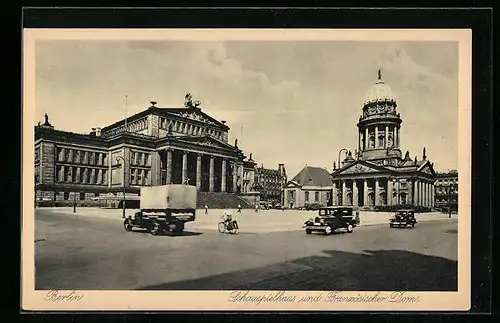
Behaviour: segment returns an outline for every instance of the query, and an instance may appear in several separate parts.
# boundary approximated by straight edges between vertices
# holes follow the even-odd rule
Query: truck
[[[161,233],[169,232],[173,234],[182,234],[186,223],[195,221],[196,215],[196,203],[197,193],[196,186],[176,184],[171,184],[162,186],[142,187],[140,190],[140,210],[133,215],[135,217],[129,216],[123,221],[125,231],[131,231],[135,228],[140,228],[145,229],[154,235]]]

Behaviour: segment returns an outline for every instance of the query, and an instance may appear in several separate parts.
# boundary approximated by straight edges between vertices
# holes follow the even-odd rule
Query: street
[[[186,290],[202,289],[261,290],[356,290],[457,291],[457,219],[443,219],[419,222],[415,228],[392,229],[386,224],[357,227],[353,233],[339,232],[330,236],[318,234],[306,235],[299,220],[288,226],[278,225],[273,232],[274,219],[267,221],[266,214],[253,215],[251,211],[234,217],[240,222],[241,231],[238,235],[220,234],[214,221],[203,220],[203,214],[197,215],[200,220],[186,225],[186,230],[182,236],[159,235],[154,236],[139,229],[129,232],[124,231],[121,218],[112,218],[81,215],[87,211],[79,209],[76,215],[37,208],[35,240],[36,289],[115,290]],[[256,229],[244,231],[251,226]]]

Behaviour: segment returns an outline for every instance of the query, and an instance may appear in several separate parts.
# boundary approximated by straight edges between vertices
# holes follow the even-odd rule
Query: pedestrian
[[[241,206],[239,203],[237,207],[238,208],[237,213],[241,213]]]
[[[204,207],[205,209],[205,215],[209,214],[208,213],[208,206],[206,203]]]
[[[257,204],[255,204],[255,213],[259,213],[258,212],[259,205]]]

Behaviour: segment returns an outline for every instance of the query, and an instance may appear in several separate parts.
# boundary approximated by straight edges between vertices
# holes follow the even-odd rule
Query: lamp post
[[[76,192],[77,194],[76,189],[76,178],[73,184],[73,194],[74,192],[73,197],[73,213],[76,213]]]
[[[343,148],[339,151],[338,156],[338,164],[337,166],[340,170],[341,166],[340,161],[340,156],[343,151],[347,154],[349,149]],[[338,186],[340,190],[340,177],[338,177]],[[342,205],[343,202],[341,197],[338,204],[341,205]],[[338,196],[338,191],[337,194],[336,199]],[[333,196],[332,198],[332,203],[333,201]],[[343,194],[342,195],[343,197]]]
[[[120,159],[123,160],[123,182],[122,180],[123,188],[123,195],[122,212],[122,218],[125,218],[125,201],[126,197],[125,192],[125,161],[124,157],[120,156],[117,156],[116,159],[119,166],[120,164]]]
[[[455,188],[451,183],[448,187],[448,214],[450,219],[451,217],[451,212],[452,214],[451,206],[452,198],[452,194],[455,190]]]

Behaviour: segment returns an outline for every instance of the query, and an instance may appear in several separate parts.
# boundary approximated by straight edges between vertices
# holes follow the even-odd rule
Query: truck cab
[[[196,187],[191,185],[172,184],[166,185],[140,188],[140,211],[134,214],[134,219],[130,216],[124,220],[124,226],[125,230],[130,231],[135,227],[145,228],[154,235],[160,232],[168,232],[180,234],[184,231],[185,223],[195,221],[196,215],[196,200],[197,194]]]

